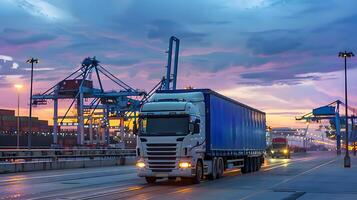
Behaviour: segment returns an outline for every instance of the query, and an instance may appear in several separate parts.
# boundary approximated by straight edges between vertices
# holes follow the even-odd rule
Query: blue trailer
[[[215,92],[207,89],[201,91],[205,94],[206,113],[208,113],[206,121],[206,137],[208,145],[207,148],[206,153],[211,156],[223,155],[228,156],[232,155],[236,156],[260,153],[264,152],[266,148],[266,120],[265,113]]]
[[[139,176],[145,177],[148,182],[153,182],[158,178],[164,177],[173,178],[178,177],[191,178],[196,184],[205,175],[213,179],[221,177],[225,169],[232,167],[241,168],[242,173],[258,171],[264,161],[264,154],[266,146],[265,132],[266,126],[265,113],[208,89],[191,89],[189,90],[170,90],[158,91],[142,108],[139,115],[139,129],[137,144],[137,151],[140,158],[137,164]]]

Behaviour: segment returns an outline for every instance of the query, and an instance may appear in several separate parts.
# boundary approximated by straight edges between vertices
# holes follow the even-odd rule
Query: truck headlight
[[[187,168],[191,167],[191,163],[187,162],[180,162],[179,165],[180,168]]]
[[[283,151],[284,154],[287,154],[288,152],[287,148],[286,150],[285,148]]]
[[[145,167],[145,163],[140,161],[136,163],[136,166],[139,168],[144,168]]]

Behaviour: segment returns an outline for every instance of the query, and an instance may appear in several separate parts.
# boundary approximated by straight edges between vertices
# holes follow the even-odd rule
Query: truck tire
[[[254,157],[251,158],[252,162],[251,161],[252,165],[251,168],[252,166],[252,172],[255,172],[256,170],[256,158]]]
[[[255,157],[255,171],[259,171],[260,161],[260,157]]]
[[[199,160],[196,165],[195,176],[191,178],[191,182],[194,184],[199,184],[203,176],[203,166],[201,161]]]
[[[253,167],[254,171],[254,172],[258,171],[258,157],[253,157],[254,163]]]
[[[224,170],[224,163],[222,158],[220,158],[222,157],[218,158],[217,167],[217,178],[221,178],[223,176]]]
[[[215,156],[212,161],[212,173],[208,176],[210,180],[215,180],[217,177],[217,170],[218,172],[217,167],[217,159]]]
[[[261,158],[263,157],[259,157],[257,158],[258,160],[258,172],[261,168],[263,159]]]
[[[246,157],[244,159],[244,165],[245,166],[241,167],[241,173],[244,174],[249,173],[249,159],[250,158]]]
[[[250,157],[246,158],[248,159],[248,173],[254,172],[253,171],[253,159]]]
[[[156,182],[156,177],[145,177],[147,183],[152,184]]]

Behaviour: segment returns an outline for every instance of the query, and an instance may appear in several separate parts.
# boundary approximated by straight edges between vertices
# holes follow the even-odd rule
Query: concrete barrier
[[[0,174],[6,173],[23,172],[50,170],[68,169],[79,168],[102,167],[109,166],[130,165],[134,165],[137,159],[136,157],[119,157],[121,158],[105,159],[73,160],[51,161],[24,162],[20,163],[0,163]]]

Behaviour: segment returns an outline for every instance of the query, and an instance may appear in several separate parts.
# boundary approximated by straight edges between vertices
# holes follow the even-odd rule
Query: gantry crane
[[[62,122],[67,118],[77,118],[77,142],[80,146],[84,144],[84,125],[87,124],[96,110],[101,110],[102,120],[101,126],[104,130],[105,140],[109,142],[109,113],[113,116],[122,117],[126,112],[136,108],[140,101],[139,101],[132,97],[142,97],[146,95],[146,91],[135,89],[133,88],[116,77],[100,64],[100,63],[95,57],[91,58],[88,57],[84,59],[79,69],[43,93],[38,95],[33,95],[33,104],[43,104],[45,100],[53,100],[54,107],[53,118],[54,122],[53,131],[53,143],[57,144],[58,125],[62,125]],[[62,99],[72,99],[70,104],[64,115],[59,118],[58,113],[58,100]],[[102,76],[105,76],[119,87],[120,91],[105,91],[102,82]],[[69,112],[76,102],[77,116],[67,116]],[[94,88],[94,80],[90,77],[93,72],[96,76],[96,80],[100,88]],[[91,100],[89,104],[84,103],[86,98]]]
[[[100,64],[100,61],[95,58],[85,58],[82,62],[80,68],[56,84],[46,91],[40,94],[33,95],[33,100],[32,104],[37,105],[43,105],[47,104],[47,100],[53,100],[53,140],[54,146],[58,146],[58,125],[64,125],[64,119],[72,119],[77,121],[77,145],[84,145],[84,139],[85,125],[89,128],[90,141],[93,137],[92,133],[93,119],[100,120],[99,127],[103,129],[106,143],[109,144],[109,117],[116,117],[121,118],[121,123],[126,119],[130,119],[134,118],[134,123],[136,123],[136,113],[145,102],[150,98],[152,94],[161,89],[172,90],[176,89],[179,51],[179,46],[180,40],[172,35],[169,41],[169,45],[166,78],[165,76],[148,92],[143,90],[135,89],[118,78],[112,73]],[[58,101],[64,99],[73,99],[63,116],[58,116]],[[117,85],[118,90],[105,91],[102,81],[102,75]],[[175,52],[173,73],[171,73],[172,64],[173,42],[175,42]],[[67,116],[72,107],[76,107],[76,116]],[[85,104],[86,100],[90,100],[90,104]],[[95,86],[95,81],[97,84],[97,89]],[[92,77],[94,73],[95,78]]]
[[[346,116],[340,116],[340,106],[345,106],[345,104],[339,100],[337,100],[327,105],[313,109],[312,112],[306,114],[300,117],[296,117],[296,120],[306,120],[308,123],[313,122],[318,122],[324,120],[329,120],[330,124],[334,125],[336,132],[335,130],[336,140],[336,145],[337,155],[341,154],[341,120],[346,120]],[[354,125],[354,120],[357,119],[356,115],[357,111],[357,110],[351,107],[348,107],[349,110],[352,111],[352,116],[348,117],[348,119],[351,119],[352,125],[352,130],[349,134],[349,135],[352,140],[355,144],[355,142],[357,138],[353,131]]]

